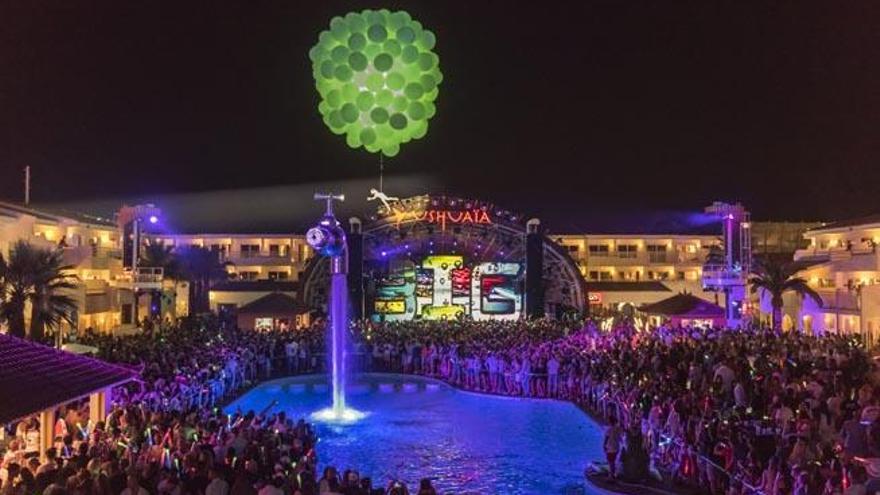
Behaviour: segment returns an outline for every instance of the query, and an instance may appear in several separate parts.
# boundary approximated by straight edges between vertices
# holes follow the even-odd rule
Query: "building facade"
[[[799,273],[822,298],[822,306],[817,305],[811,298],[802,299],[791,293],[785,295],[783,327],[787,329],[798,329],[811,333],[831,332],[847,334],[862,333],[871,342],[875,341],[880,333],[880,254],[877,249],[880,239],[880,215],[833,223],[809,230],[803,235],[807,246],[795,252],[794,260],[807,266]],[[766,298],[762,298],[762,311],[769,312],[771,308]]]
[[[714,303],[723,303],[723,298],[719,293],[704,291],[702,283],[702,268],[712,248],[720,248],[722,242],[718,236],[706,235],[656,234],[634,234],[565,234],[551,236],[554,240],[565,248],[578,265],[587,282],[591,307],[597,309],[619,310],[628,305],[635,307],[655,302],[681,292],[687,292]]]
[[[873,247],[880,241],[880,217],[855,223],[847,222],[823,226],[816,223],[752,222],[753,251],[771,253],[796,251],[795,259],[813,262],[803,274],[824,297],[822,309],[786,296],[786,323],[790,327],[821,331],[851,331],[880,332],[880,309],[872,301],[880,300],[874,286],[880,279],[880,262]],[[703,290],[703,268],[711,252],[721,249],[721,236],[703,233],[652,234],[625,233],[607,234],[577,233],[548,236],[571,257],[586,282],[590,307],[594,311],[636,308],[685,292],[723,306],[723,294]],[[71,295],[77,301],[76,328],[106,331],[135,326],[130,316],[134,302],[131,272],[123,268],[122,255],[123,236],[119,226],[112,219],[57,213],[0,202],[0,252],[7,256],[10,248],[17,240],[25,240],[39,247],[61,249],[79,283]],[[230,279],[216,285],[209,294],[211,310],[232,312],[269,294],[280,293],[292,297],[301,297],[300,277],[314,255],[301,233],[205,233],[201,234],[159,234],[147,236],[152,241],[175,247],[199,246],[216,252],[219,261],[225,263]],[[171,318],[188,314],[186,283],[166,280],[162,284],[162,316]],[[138,315],[148,314],[150,298],[141,298]]]
[[[220,262],[225,264],[230,279],[218,284],[209,292],[210,306],[213,311],[231,311],[248,304],[270,293],[279,292],[292,296],[296,294],[296,285],[300,275],[313,253],[302,234],[191,234],[157,235],[151,238],[157,242],[177,248],[185,246],[196,246],[208,249],[216,253]]]
[[[121,323],[121,304],[131,303],[131,296],[118,286],[124,282],[120,245],[120,234],[115,224],[109,219],[52,213],[11,203],[0,202],[0,251],[7,259],[10,250],[17,241],[25,241],[39,248],[62,250],[64,263],[72,267],[68,274],[78,278],[77,288],[68,294],[75,299],[77,306],[75,318],[78,329],[92,328],[103,331],[118,327]]]
[[[755,255],[768,254],[791,254],[797,251],[808,247],[810,241],[803,236],[808,230],[823,227],[823,222],[762,222],[752,221],[751,226],[752,239],[751,244],[752,250]]]

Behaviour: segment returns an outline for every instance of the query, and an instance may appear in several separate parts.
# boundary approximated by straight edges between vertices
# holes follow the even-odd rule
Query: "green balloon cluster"
[[[330,28],[320,34],[318,43],[309,52],[317,89],[322,99],[318,107],[325,123],[333,133],[346,136],[346,142],[351,148],[363,147],[369,151],[391,157],[399,152],[401,144],[424,136],[428,129],[428,120],[436,113],[435,102],[443,76],[439,69],[439,58],[432,50],[436,41],[434,34],[424,28],[405,11],[391,12],[384,10],[366,10],[331,19]]]

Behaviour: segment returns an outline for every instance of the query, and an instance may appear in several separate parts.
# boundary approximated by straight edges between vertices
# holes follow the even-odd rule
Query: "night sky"
[[[716,199],[744,201],[758,218],[804,220],[845,218],[880,211],[880,2],[831,2],[588,1],[578,2],[442,1],[373,3],[324,1],[158,2],[74,2],[14,0],[0,3],[0,198],[21,200],[21,170],[27,163],[34,168],[34,201],[51,204],[110,198],[119,201],[231,189],[294,191],[307,196],[314,182],[360,184],[346,192],[362,197],[377,171],[378,156],[349,148],[321,122],[307,51],[333,16],[365,8],[404,8],[438,36],[437,51],[445,77],[427,138],[404,145],[400,154],[386,162],[388,173],[408,187],[388,193],[439,191],[494,200],[508,207],[554,218],[586,218],[611,212],[644,210],[693,211]]]

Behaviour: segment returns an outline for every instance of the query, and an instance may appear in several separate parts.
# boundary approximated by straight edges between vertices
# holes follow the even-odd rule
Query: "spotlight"
[[[151,215],[148,219],[151,224],[156,224],[158,221],[158,217],[155,215]]]

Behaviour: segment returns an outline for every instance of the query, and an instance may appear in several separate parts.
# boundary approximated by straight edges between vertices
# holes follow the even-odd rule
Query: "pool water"
[[[359,422],[347,425],[315,424],[319,437],[317,450],[320,466],[333,465],[341,472],[348,468],[358,470],[362,477],[371,476],[375,486],[386,486],[389,480],[402,479],[414,493],[421,478],[430,477],[440,493],[471,494],[589,494],[607,493],[584,483],[583,472],[588,463],[602,458],[602,429],[574,405],[567,402],[499,397],[462,392],[440,382],[419,377],[382,374],[362,374],[348,386],[347,405],[369,414]],[[324,375],[280,379],[260,385],[226,407],[226,412],[261,410],[275,400],[279,401],[273,411],[284,410],[292,418],[306,417],[331,403],[331,391]]]

